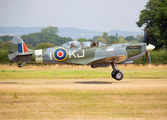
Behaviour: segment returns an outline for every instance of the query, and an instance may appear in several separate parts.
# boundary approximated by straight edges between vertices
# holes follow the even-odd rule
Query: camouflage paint
[[[20,60],[15,59],[17,58],[16,57],[21,55],[22,57],[22,62],[28,62],[45,63],[64,64],[78,64],[85,65],[90,64],[88,65],[97,64],[109,64],[112,62],[118,63],[129,60],[129,59],[139,55],[143,55],[143,52],[145,52],[145,44],[141,43],[123,43],[108,45],[108,46],[103,44],[102,46],[98,47],[91,47],[83,48],[81,44],[79,48],[66,48],[63,46],[49,48],[45,49],[33,50],[28,49],[28,52],[24,54],[18,54],[18,49],[17,44],[19,40],[20,43],[24,43],[20,37],[16,36],[12,39],[12,41],[9,47],[9,56],[11,60],[16,62]],[[60,48],[61,48],[67,52],[67,56],[61,60],[55,58],[55,51]],[[130,47],[138,48],[140,49],[126,49]],[[62,54],[61,52],[60,57]],[[25,56],[25,60],[24,58]]]
[[[137,55],[142,53],[142,42],[141,44],[139,43],[129,43],[126,48],[130,48],[131,49],[126,49],[128,56],[128,58],[131,58]]]

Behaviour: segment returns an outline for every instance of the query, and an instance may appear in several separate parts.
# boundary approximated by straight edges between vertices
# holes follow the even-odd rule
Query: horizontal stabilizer
[[[9,56],[9,59],[14,62],[29,62],[30,60],[30,56],[31,58],[32,53],[22,54],[23,53],[20,54],[19,52],[18,54],[14,54]]]
[[[32,55],[33,53],[34,52],[30,53],[19,53],[15,55],[23,55],[21,56],[28,55]]]

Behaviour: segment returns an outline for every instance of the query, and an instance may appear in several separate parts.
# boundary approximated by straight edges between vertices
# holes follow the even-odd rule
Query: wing
[[[119,55],[121,56],[116,56],[108,57],[96,60],[90,63],[93,64],[107,64],[113,62],[118,63],[123,62],[126,58],[126,56],[124,55]]]

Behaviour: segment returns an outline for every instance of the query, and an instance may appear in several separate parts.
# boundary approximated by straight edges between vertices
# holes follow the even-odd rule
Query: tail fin
[[[22,39],[20,37],[16,35],[12,40],[9,46],[8,51],[8,56],[11,61],[18,61],[19,63],[19,57],[16,59],[17,56],[27,55],[31,55],[32,54],[32,50],[28,49],[26,45]]]

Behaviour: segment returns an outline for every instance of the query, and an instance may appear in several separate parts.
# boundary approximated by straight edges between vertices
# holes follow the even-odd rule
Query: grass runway
[[[121,81],[116,81],[110,77],[111,68],[92,69],[88,67],[75,66],[46,66],[42,67],[32,66],[26,66],[20,69],[14,66],[10,66],[0,65],[0,120],[13,119],[19,119],[17,120],[27,119],[32,120],[43,119],[72,120],[70,119],[79,120],[103,120],[101,119],[110,120],[121,120],[125,119],[130,120],[137,120],[141,119],[146,120],[167,120],[167,66],[117,66],[125,73],[125,78]]]

